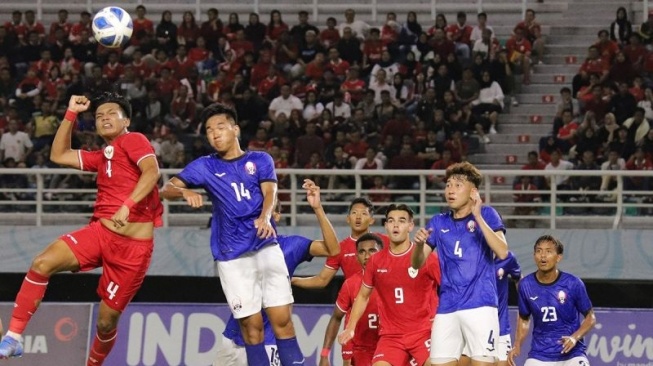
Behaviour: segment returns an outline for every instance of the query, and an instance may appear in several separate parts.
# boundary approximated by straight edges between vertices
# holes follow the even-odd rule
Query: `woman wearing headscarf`
[[[610,30],[610,39],[618,43],[622,46],[627,45],[629,42],[630,37],[632,33],[632,27],[631,23],[628,19],[626,9],[623,7],[619,7],[616,14],[616,19],[611,23]]]

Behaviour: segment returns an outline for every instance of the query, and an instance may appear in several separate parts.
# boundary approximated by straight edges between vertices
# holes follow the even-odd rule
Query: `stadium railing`
[[[622,228],[625,219],[641,228],[649,228],[653,211],[653,193],[648,191],[623,191],[624,179],[649,179],[653,184],[653,173],[649,171],[558,171],[483,170],[483,183],[479,190],[484,202],[495,207],[510,227],[564,228],[566,223],[573,222],[573,228]],[[390,198],[384,202],[375,201],[375,205],[381,207],[390,201],[406,203],[415,210],[417,225],[424,225],[429,218],[445,209],[447,205],[443,197],[443,190],[432,188],[431,177],[444,175],[444,171],[426,170],[331,170],[279,169],[276,174],[287,177],[287,188],[279,188],[279,198],[284,218],[282,224],[294,226],[315,224],[314,218],[301,187],[303,180],[308,177],[322,179],[321,188],[323,206],[334,222],[343,222],[350,201],[353,197],[373,195]],[[97,189],[63,188],[51,188],[54,179],[89,174],[71,169],[0,169],[0,182],[12,182],[20,178],[29,182],[28,187],[10,188],[0,184],[0,225],[58,225],[89,220]],[[606,174],[617,178],[617,188],[611,191],[559,190],[554,185],[551,189],[531,191],[513,190],[513,183],[522,175],[554,180],[559,176],[572,177],[600,177]],[[200,224],[205,226],[210,215],[210,202],[206,198],[206,208],[198,210],[191,209],[182,201],[170,202],[164,201],[164,226],[195,226]],[[369,190],[363,189],[363,178],[382,175],[386,181],[396,177],[414,177],[416,189],[405,189]],[[328,181],[336,177],[350,177],[354,182],[353,187],[346,189],[329,189]],[[514,195],[534,194],[541,199],[534,202],[514,202]],[[162,184],[179,171],[175,169],[162,169]],[[340,215],[343,220],[336,221]]]

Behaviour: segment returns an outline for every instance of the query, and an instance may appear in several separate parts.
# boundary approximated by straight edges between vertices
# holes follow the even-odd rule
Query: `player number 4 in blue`
[[[463,253],[462,249],[460,245],[460,241],[456,241],[454,251],[454,255],[458,256],[458,257],[462,258],[463,254]]]
[[[231,185],[234,190],[236,197],[237,201],[239,202],[243,200],[244,199],[250,200],[251,196],[249,190],[245,188],[244,183],[240,183],[240,187],[237,183],[233,182],[232,181]]]

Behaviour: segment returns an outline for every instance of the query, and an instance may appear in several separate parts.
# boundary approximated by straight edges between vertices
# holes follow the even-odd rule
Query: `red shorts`
[[[374,362],[384,361],[393,365],[407,365],[412,364],[411,357],[414,359],[416,365],[422,366],[430,357],[430,349],[431,331],[428,329],[423,331],[413,333],[406,335],[385,335],[380,336],[373,359]]]
[[[368,348],[356,348],[353,350],[352,365],[357,366],[372,366],[372,360],[374,356],[375,352],[374,348],[370,349]]]
[[[353,342],[350,341],[350,342],[345,343],[347,344],[341,346],[341,352],[343,361],[344,360],[351,360],[353,357],[353,348],[354,350]]]
[[[60,239],[67,243],[77,259],[79,263],[81,271],[88,271],[100,267],[104,267],[98,286],[97,292],[101,299],[112,309],[122,312],[126,307],[141,286],[150,263],[153,250],[153,239],[135,239],[117,234],[102,225],[98,220],[78,230],[61,236]]]

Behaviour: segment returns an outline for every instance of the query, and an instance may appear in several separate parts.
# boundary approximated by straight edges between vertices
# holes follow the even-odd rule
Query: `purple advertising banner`
[[[111,365],[145,366],[158,365],[190,365],[205,366],[213,363],[225,324],[229,316],[229,309],[224,305],[151,305],[133,304],[127,309],[121,320],[117,343],[106,364]],[[592,366],[612,365],[617,366],[653,366],[653,310],[610,310],[596,309],[597,326],[585,339],[588,349],[588,356]],[[325,332],[332,310],[332,306],[295,305],[293,319],[300,346],[306,358],[306,365],[316,365]],[[530,347],[530,337],[522,346],[522,354],[518,360],[518,365],[523,365]],[[332,365],[337,366],[341,365],[340,356],[334,357]],[[511,320],[512,324],[516,318],[516,309],[511,310]],[[340,355],[340,347],[334,347],[333,354]]]
[[[91,310],[91,304],[43,304],[33,318],[23,335],[24,339],[24,356],[19,359],[2,361],[2,365],[81,365],[85,364],[86,353],[89,333],[89,318]],[[4,303],[0,305],[0,318],[4,320],[3,324],[7,327],[14,304]]]

